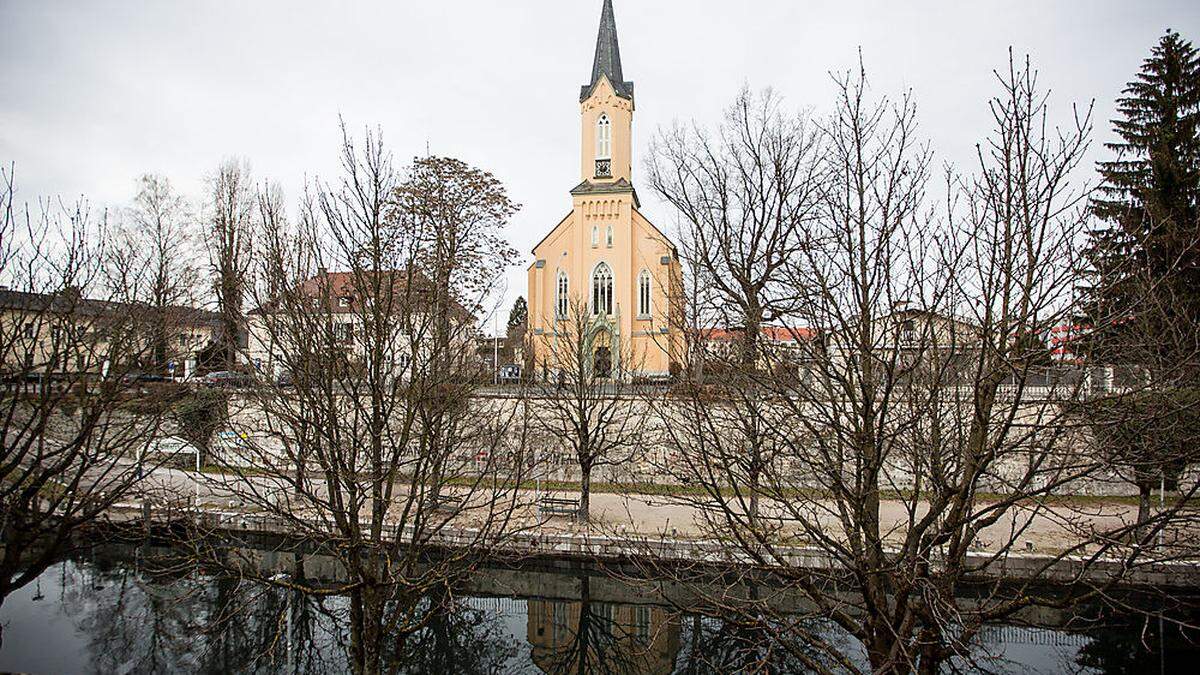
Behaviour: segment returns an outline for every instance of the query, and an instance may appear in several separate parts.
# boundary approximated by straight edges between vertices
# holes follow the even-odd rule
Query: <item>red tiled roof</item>
[[[761,326],[760,333],[763,337],[774,342],[797,342],[813,340],[817,333],[811,328],[778,326]],[[702,340],[718,342],[739,340],[744,333],[744,328],[711,328],[700,330],[700,336]]]
[[[357,285],[356,272],[322,272],[301,283],[299,290],[305,296],[314,299],[320,299],[327,291],[331,307],[326,308],[332,314],[347,314],[357,311],[356,296]],[[433,284],[421,273],[412,273],[411,278],[417,296],[429,296]],[[402,270],[381,273],[391,277],[394,281],[396,294],[402,292],[409,282],[409,275]],[[451,311],[463,320],[472,318],[471,312],[455,300],[451,300]],[[349,302],[343,305],[342,298],[347,298]],[[254,312],[265,311],[263,307]]]

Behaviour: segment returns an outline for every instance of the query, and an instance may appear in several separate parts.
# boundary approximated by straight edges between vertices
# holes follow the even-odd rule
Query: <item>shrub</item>
[[[221,389],[199,388],[175,405],[174,416],[179,429],[179,436],[206,452],[210,449],[210,442],[215,433],[227,423],[229,394]]]

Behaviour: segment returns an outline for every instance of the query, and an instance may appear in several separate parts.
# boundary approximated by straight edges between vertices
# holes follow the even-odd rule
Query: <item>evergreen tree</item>
[[[507,330],[510,335],[516,329],[526,322],[528,314],[527,303],[523,296],[519,296],[515,301],[510,313],[507,324]]]
[[[1106,145],[1116,158],[1097,164],[1103,181],[1092,203],[1094,213],[1104,223],[1092,232],[1088,255],[1091,279],[1083,294],[1084,321],[1093,326],[1092,357],[1101,362],[1138,361],[1150,366],[1175,368],[1197,362],[1197,328],[1200,324],[1200,169],[1200,59],[1191,43],[1168,30],[1117,103],[1119,117],[1112,122],[1121,140]]]

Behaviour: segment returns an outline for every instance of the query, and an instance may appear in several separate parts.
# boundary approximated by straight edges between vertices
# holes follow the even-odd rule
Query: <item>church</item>
[[[581,369],[598,378],[663,378],[674,372],[682,361],[684,296],[678,251],[668,237],[639,212],[640,202],[632,180],[632,127],[635,108],[634,83],[624,79],[612,1],[604,0],[591,77],[580,92],[581,154],[581,182],[571,190],[572,210],[535,246],[528,274],[528,323],[532,363],[538,375]]]

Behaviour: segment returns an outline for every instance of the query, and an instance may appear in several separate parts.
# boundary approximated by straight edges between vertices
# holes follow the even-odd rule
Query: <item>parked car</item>
[[[203,381],[206,385],[212,386],[237,388],[250,385],[253,381],[252,377],[244,373],[233,371],[215,371],[204,376]]]
[[[126,384],[156,382],[161,382],[168,381],[166,377],[161,375],[149,373],[130,373],[122,376],[122,382]]]

